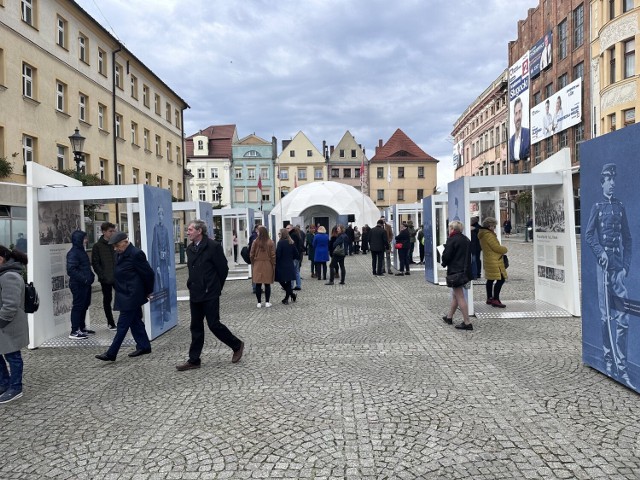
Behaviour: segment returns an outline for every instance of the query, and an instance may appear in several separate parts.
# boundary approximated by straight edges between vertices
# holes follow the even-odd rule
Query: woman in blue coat
[[[326,280],[327,268],[326,262],[329,261],[329,237],[324,226],[319,226],[313,241],[314,255],[314,261],[316,265],[315,272],[318,280],[322,279]],[[321,278],[320,271],[321,266],[322,268],[322,276]]]
[[[299,259],[299,253],[297,248],[286,229],[281,229],[279,234],[280,238],[276,247],[276,255],[275,278],[286,292],[285,298],[281,302],[287,306],[290,298],[295,302],[298,296],[292,290],[291,282],[296,279],[296,270],[294,260]]]

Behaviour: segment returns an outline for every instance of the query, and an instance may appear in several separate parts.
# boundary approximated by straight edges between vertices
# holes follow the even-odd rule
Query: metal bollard
[[[180,243],[179,246],[179,262],[180,264],[184,264],[185,262],[185,247],[183,243]]]

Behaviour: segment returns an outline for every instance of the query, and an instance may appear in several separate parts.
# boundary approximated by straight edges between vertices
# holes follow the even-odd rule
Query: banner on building
[[[462,140],[454,144],[453,153],[453,165],[455,169],[462,167],[464,165],[463,140]]]
[[[529,50],[520,59],[509,68],[509,106],[510,110],[509,133],[509,160],[513,162],[530,158],[529,101]]]
[[[533,107],[531,111],[531,143],[535,144],[555,134],[581,123],[582,119],[581,101],[582,79],[579,78],[567,86],[541,103]]]
[[[530,77],[533,79],[540,75],[540,72],[551,66],[553,57],[552,54],[553,48],[553,36],[552,31],[548,31],[536,44],[531,47],[529,56],[530,72]]]

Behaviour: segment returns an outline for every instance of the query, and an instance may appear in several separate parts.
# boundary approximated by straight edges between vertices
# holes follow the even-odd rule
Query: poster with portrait
[[[535,44],[531,47],[529,55],[530,73],[531,79],[535,78],[540,75],[541,71],[545,70],[552,65],[553,55],[552,56],[553,48],[553,32],[550,30]]]
[[[640,262],[636,247],[640,234],[640,218],[635,212],[640,201],[640,191],[637,187],[637,158],[640,147],[640,125],[635,124],[583,143],[580,147],[581,169],[581,212],[582,318],[583,362],[632,389],[640,393]]]
[[[171,234],[172,216],[171,196],[168,190],[144,185],[145,234],[143,238],[143,243],[146,247],[148,260],[155,274],[154,290],[150,298],[150,339],[155,338],[177,325],[177,297],[175,255],[175,249]]]
[[[461,140],[454,144],[453,153],[453,165],[454,169],[461,168],[464,164],[464,152],[463,150],[464,146],[464,142],[465,141]]]
[[[438,283],[436,259],[435,250],[436,246],[434,241],[436,237],[435,234],[435,205],[431,196],[422,199],[422,211],[424,242],[424,262],[425,280],[430,283]]]
[[[509,67],[509,106],[510,110],[509,121],[509,140],[508,144],[509,158],[510,162],[516,162],[530,158],[530,134],[529,111],[529,53],[528,51],[515,63]]]
[[[582,79],[579,78],[565,87],[531,109],[531,144],[535,144],[557,133],[559,133],[573,126],[580,124],[582,120]]]

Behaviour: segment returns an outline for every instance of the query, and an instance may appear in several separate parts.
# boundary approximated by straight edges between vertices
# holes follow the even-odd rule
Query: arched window
[[[261,157],[260,153],[258,151],[254,150],[250,150],[244,154],[244,157]]]

